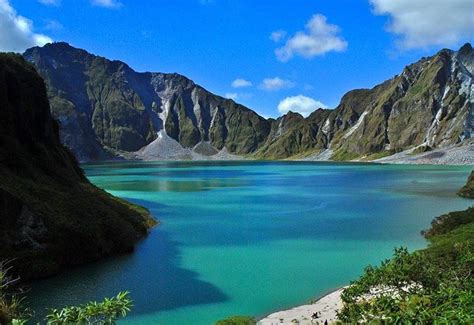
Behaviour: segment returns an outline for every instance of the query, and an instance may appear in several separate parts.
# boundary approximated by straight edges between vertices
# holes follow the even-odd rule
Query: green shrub
[[[18,295],[14,290],[14,288],[19,278],[12,278],[9,272],[11,268],[8,261],[6,262],[0,262],[0,324],[14,324],[18,325],[26,323],[23,319],[29,318],[32,315],[28,309],[23,307],[23,298]]]
[[[393,257],[383,262],[377,267],[370,266],[365,269],[364,274],[342,293],[342,298],[344,305],[338,316],[341,321],[350,323],[361,322],[382,322],[406,324],[466,324],[474,322],[474,251],[474,207],[464,211],[454,212],[435,219],[431,229],[424,233],[430,243],[427,249],[410,253],[404,248],[396,249]]]
[[[84,305],[78,306],[69,306],[59,310],[53,308],[47,316],[46,315],[47,324],[52,325],[83,324],[102,324],[106,325],[110,324],[114,324],[117,319],[121,317],[125,317],[132,308],[132,303],[128,292],[120,292],[116,297],[106,298],[101,302],[90,302]]]
[[[65,325],[76,324],[83,325],[87,324],[108,325],[114,324],[117,319],[126,316],[130,311],[132,307],[132,301],[129,296],[129,292],[120,292],[117,296],[110,298],[106,298],[101,302],[92,302],[79,306],[70,306],[60,309],[51,309],[45,320],[47,325]],[[12,278],[10,274],[11,267],[7,266],[8,262],[0,262],[0,324],[5,325],[22,325],[27,324],[33,313],[23,304],[25,297],[21,295],[22,290],[15,290],[19,278]]]

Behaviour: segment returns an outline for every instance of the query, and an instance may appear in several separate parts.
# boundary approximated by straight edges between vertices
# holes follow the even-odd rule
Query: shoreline
[[[126,159],[122,157],[115,159],[93,160],[83,160],[78,162],[81,164],[89,164],[91,165],[99,163],[115,163],[138,162],[152,163],[155,162],[164,162],[168,163],[173,162],[194,162],[198,163],[203,162],[291,162],[314,163],[361,164],[388,165],[407,165],[430,166],[456,166],[460,167],[465,166],[470,166],[474,165],[474,162],[461,162],[457,161],[448,163],[441,163],[434,161],[416,161],[402,160],[392,161],[383,159],[371,160],[346,160],[342,161],[332,160],[315,160],[293,159],[256,159],[248,158],[225,160],[227,159],[204,159],[200,160],[186,159],[160,159],[154,160],[132,159]]]
[[[286,324],[291,325],[296,323],[302,325],[323,324],[326,320],[329,324],[337,320],[337,311],[342,308],[341,292],[348,286],[344,286],[334,290],[318,298],[314,303],[301,305],[288,309],[279,311],[272,313],[257,321],[257,325],[271,325]]]
[[[102,160],[83,160],[79,163],[91,163],[103,161],[133,161],[154,162],[163,161],[167,162],[184,161],[281,161],[305,162],[366,163],[398,165],[438,165],[459,166],[474,165],[474,139],[468,139],[458,144],[440,148],[436,148],[423,152],[415,152],[421,145],[417,147],[413,147],[400,152],[378,158],[366,159],[370,157],[361,157],[356,159],[339,161],[330,159],[333,153],[331,149],[325,149],[318,153],[311,154],[304,157],[298,157],[294,156],[280,159],[264,159],[256,158],[250,155],[243,156],[229,153],[225,148],[210,155],[194,151],[194,148],[185,148],[172,139],[165,135],[150,144],[135,152],[127,152],[117,151],[114,158]],[[154,153],[153,146],[163,149],[169,149],[164,153],[158,154]],[[164,140],[173,142],[173,148],[167,148],[170,146],[162,143]],[[206,146],[211,146],[207,142]]]
[[[414,154],[413,152],[414,148],[388,156],[376,159],[366,160],[362,159],[344,160],[345,161],[332,160],[328,157],[321,154],[314,155],[302,158],[294,158],[290,157],[282,159],[261,159],[245,156],[239,156],[226,153],[212,156],[198,155],[177,156],[167,157],[169,156],[141,157],[130,154],[121,154],[113,159],[99,160],[86,160],[80,161],[80,163],[113,162],[142,161],[140,162],[173,162],[190,161],[188,162],[231,161],[235,162],[242,161],[252,162],[259,161],[305,162],[349,163],[362,163],[373,164],[396,165],[433,165],[456,166],[465,166],[474,165],[474,140],[469,140],[464,145],[438,149],[427,152]]]

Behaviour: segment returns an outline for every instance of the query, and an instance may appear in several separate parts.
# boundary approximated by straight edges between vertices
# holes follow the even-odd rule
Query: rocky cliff
[[[257,154],[263,157],[270,155],[275,158],[283,158],[300,153],[319,152],[325,149],[331,149],[333,159],[344,160],[359,158],[378,158],[411,148],[422,151],[453,145],[473,135],[474,97],[473,79],[474,61],[474,52],[470,44],[466,44],[459,51],[443,50],[431,57],[423,59],[405,68],[401,74],[371,89],[353,90],[344,95],[339,106],[332,110],[317,110],[306,119],[284,116],[276,121],[280,135],[269,139],[265,145]],[[294,122],[289,125],[282,126],[289,118]]]
[[[36,73],[35,68],[20,56],[12,54],[0,54],[0,261],[11,260],[15,270],[26,280],[50,275],[65,267],[91,261],[110,254],[130,251],[139,238],[145,235],[153,222],[146,210],[113,197],[89,183],[80,168],[74,155],[60,143],[58,124],[52,117],[43,79]]]
[[[468,198],[473,198],[474,200],[474,172],[473,170],[468,178],[466,185],[459,190],[458,193],[460,196]]]
[[[446,49],[406,67],[401,74],[371,89],[359,89],[348,92],[335,109],[317,109],[307,118],[291,112],[277,119],[264,119],[251,110],[230,100],[212,94],[190,80],[178,74],[137,73],[121,61],[111,61],[72,47],[65,43],[55,43],[25,51],[24,57],[35,64],[46,81],[53,114],[60,121],[62,141],[82,160],[98,159],[125,152],[134,152],[157,140],[159,131],[162,138],[167,137],[178,142],[182,149],[210,147],[207,153],[221,151],[257,158],[279,159],[312,156],[316,157],[323,151],[326,158],[341,160],[378,158],[411,148],[422,151],[453,145],[474,134],[474,96],[473,83],[474,51],[469,43],[456,52]],[[147,152],[167,149],[156,145],[140,151]],[[151,156],[160,159],[160,152],[153,152]],[[175,143],[168,139],[159,143]]]

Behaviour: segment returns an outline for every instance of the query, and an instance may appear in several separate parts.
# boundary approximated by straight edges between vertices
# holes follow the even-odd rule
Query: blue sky
[[[474,1],[470,0],[286,0],[161,0],[0,0],[0,50],[22,51],[31,45],[40,44],[50,40],[64,41],[98,55],[127,62],[131,67],[139,71],[177,72],[183,74],[214,93],[230,97],[266,116],[277,116],[289,109],[300,111],[305,114],[319,106],[335,107],[344,93],[355,88],[371,87],[397,74],[407,65],[444,47],[459,48],[463,43],[474,39]]]

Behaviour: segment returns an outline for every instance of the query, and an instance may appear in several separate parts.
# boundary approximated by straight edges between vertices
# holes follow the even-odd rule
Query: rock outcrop
[[[467,181],[466,185],[459,190],[458,194],[463,197],[470,198],[474,199],[474,171],[472,171]]]

